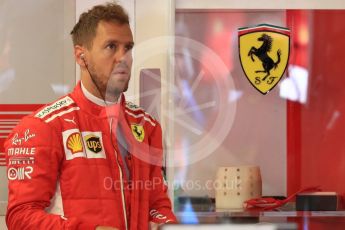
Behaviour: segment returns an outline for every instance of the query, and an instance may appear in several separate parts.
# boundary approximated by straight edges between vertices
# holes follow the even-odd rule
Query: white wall
[[[74,83],[72,75],[74,68],[72,52],[72,43],[69,35],[74,19],[74,1],[65,0],[61,1],[51,0],[29,0],[25,1],[15,0],[6,0],[1,2],[0,7],[0,32],[1,36],[0,43],[0,47],[4,47],[0,52],[0,104],[24,104],[47,103],[66,93],[73,88]]]
[[[133,78],[135,86],[135,94],[134,102],[138,103],[143,95],[139,95],[139,77],[141,69],[156,68],[160,69],[161,75],[161,86],[160,95],[154,95],[154,97],[160,97],[161,104],[156,104],[154,99],[151,103],[150,108],[160,110],[161,117],[158,118],[162,126],[163,134],[163,141],[165,148],[165,156],[168,162],[173,162],[173,152],[171,150],[174,146],[173,124],[171,122],[171,117],[173,117],[174,109],[173,99],[174,95],[172,93],[174,82],[173,66],[172,65],[174,58],[171,54],[174,48],[174,41],[171,39],[174,34],[174,27],[175,6],[173,0],[135,0],[135,20],[136,26],[135,30],[136,46],[134,54],[133,72],[134,76]],[[174,167],[167,167],[167,179],[173,181],[174,179]],[[173,199],[173,190],[169,189],[169,196]]]
[[[68,0],[59,1],[55,0],[4,0],[0,2],[0,104],[8,104],[12,105],[21,104],[44,104],[52,101],[65,94],[74,87],[74,63],[72,53],[72,44],[69,33],[74,23],[75,9],[75,2]],[[7,201],[7,175],[5,167],[0,167],[0,202]],[[5,139],[8,132],[1,127],[0,137],[2,142]],[[5,213],[6,204],[0,203],[0,215]],[[6,112],[2,112],[0,107],[1,121],[6,119]],[[14,111],[8,113],[16,114],[17,112],[14,106]]]
[[[221,10],[230,9],[341,9],[345,8],[345,2],[342,0],[327,0],[329,1],[321,0],[303,0],[305,1],[297,0],[278,0],[274,1],[268,0],[258,0],[254,1],[250,0],[231,0],[233,1],[225,0],[219,0],[215,1],[209,0],[198,0],[196,5],[195,0],[176,0],[176,8],[179,9],[223,9]]]
[[[7,230],[6,224],[5,221],[5,216],[0,216],[0,228],[3,230]]]

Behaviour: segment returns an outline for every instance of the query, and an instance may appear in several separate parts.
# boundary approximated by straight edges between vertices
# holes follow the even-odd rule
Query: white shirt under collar
[[[81,80],[81,88],[84,95],[87,99],[96,104],[102,106],[104,106],[116,104],[121,100],[122,95],[121,94],[117,102],[114,102],[106,101],[106,104],[104,100],[97,97],[90,93],[85,87],[82,82]]]

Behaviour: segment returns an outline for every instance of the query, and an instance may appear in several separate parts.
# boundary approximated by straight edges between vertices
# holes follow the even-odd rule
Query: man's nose
[[[124,48],[121,48],[121,50],[120,48],[116,54],[116,58],[115,58],[117,63],[120,62],[126,62],[131,59],[131,55],[130,51],[126,51],[128,50]]]

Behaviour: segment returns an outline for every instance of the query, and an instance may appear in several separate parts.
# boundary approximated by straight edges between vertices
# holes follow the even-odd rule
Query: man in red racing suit
[[[9,186],[9,199],[6,222],[9,229],[98,229],[148,229],[150,221],[159,224],[177,222],[171,210],[171,203],[167,196],[161,172],[162,154],[162,133],[159,123],[143,110],[125,101],[123,92],[127,91],[132,61],[131,50],[134,44],[128,17],[122,7],[114,3],[104,5],[96,6],[87,12],[82,14],[71,33],[73,38],[75,59],[81,68],[81,80],[72,93],[40,109],[33,114],[24,118],[9,136],[5,144],[7,159]]]
[[[85,96],[79,83],[74,92],[24,118],[19,125],[15,128],[5,144],[7,155],[9,186],[9,202],[6,220],[9,229],[95,229],[96,225],[112,226],[122,229],[147,229],[149,220],[157,223],[176,222],[175,218],[171,211],[170,202],[166,194],[161,172],[162,137],[159,123],[141,109],[125,101],[122,95],[120,103],[109,106],[96,105]],[[120,153],[120,144],[116,139],[113,131],[120,129],[125,138],[128,151],[127,156],[123,158]],[[126,175],[125,164],[129,165],[129,175]]]

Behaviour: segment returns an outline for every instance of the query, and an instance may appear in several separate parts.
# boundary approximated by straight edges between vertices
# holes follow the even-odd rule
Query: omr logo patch
[[[87,148],[91,151],[95,153],[100,153],[98,152],[102,151],[102,145],[99,137],[92,134],[88,134],[90,135],[85,136],[85,140]]]

